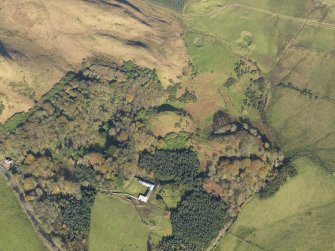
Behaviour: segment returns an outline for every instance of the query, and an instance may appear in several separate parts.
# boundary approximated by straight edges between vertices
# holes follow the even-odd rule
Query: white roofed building
[[[139,184],[146,186],[148,189],[145,194],[146,195],[139,195],[138,200],[143,201],[141,202],[147,203],[153,190],[155,186],[155,185],[146,181],[138,179]]]

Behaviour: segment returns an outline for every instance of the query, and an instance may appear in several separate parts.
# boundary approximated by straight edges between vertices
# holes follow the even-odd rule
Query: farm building
[[[1,161],[2,166],[7,170],[8,170],[14,165],[14,161],[10,158],[6,157],[3,161]]]
[[[143,202],[146,203],[147,203],[153,190],[155,186],[155,185],[149,182],[139,179],[138,180],[139,184],[146,186],[148,189],[146,193],[144,194],[146,195],[139,195],[138,199]]]

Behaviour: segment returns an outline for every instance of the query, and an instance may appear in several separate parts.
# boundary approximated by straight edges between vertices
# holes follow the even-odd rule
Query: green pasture
[[[289,16],[291,16],[299,18],[304,18],[308,12],[310,0],[283,0],[279,1],[275,0],[260,0],[254,1],[242,0],[238,0],[236,1],[229,1],[229,3],[237,3],[241,5],[242,6],[246,6],[267,11],[284,15]]]
[[[335,219],[332,214],[335,210],[335,178],[311,160],[307,158],[298,158],[293,163],[298,171],[298,175],[287,182],[273,197],[262,200],[256,197],[246,204],[234,225],[221,242],[215,251],[220,251],[229,250],[233,251],[266,250],[295,250],[314,251],[333,250],[335,246],[334,238],[335,226]]]
[[[272,128],[274,132],[279,144],[286,153],[290,156],[303,155],[308,154],[316,161],[327,168],[328,170],[335,171],[335,158],[334,154],[335,144],[335,106],[333,103],[323,99],[311,99],[308,97],[300,95],[297,91],[279,88],[273,90],[269,112],[269,116]]]
[[[238,59],[233,53],[229,46],[225,43],[219,39],[214,36],[210,36],[203,33],[199,31],[191,31],[186,33],[185,38],[190,59],[200,73],[207,72],[224,72],[227,74],[231,73],[233,68],[234,64]]]
[[[31,224],[24,213],[17,201],[11,189],[8,185],[4,177],[0,175],[0,240],[0,250],[3,251],[41,251],[47,250],[42,243],[38,238]]]
[[[144,251],[147,250],[147,240],[150,238],[158,241],[163,235],[167,235],[171,233],[171,226],[169,220],[164,214],[162,210],[140,206],[135,207],[132,203],[116,197],[115,198],[111,198],[105,195],[98,194],[92,211],[90,232],[89,241],[89,251],[118,251],[123,250],[127,251],[138,250]]]
[[[192,62],[201,70],[214,70],[218,67],[223,71],[227,71],[227,65],[232,63],[232,58],[239,58],[240,55],[255,59],[264,72],[270,71],[272,67],[276,64],[277,57],[285,50],[287,44],[291,39],[296,37],[297,33],[301,27],[302,23],[260,12],[241,7],[239,8],[230,5],[223,8],[217,7],[217,12],[216,10],[204,12],[201,8],[197,9],[193,8],[193,12],[188,12],[183,16],[187,31],[186,40]],[[244,48],[241,43],[246,33],[252,38],[252,43]],[[201,39],[202,43],[195,43],[196,39]],[[206,58],[211,58],[214,60],[206,60]]]
[[[317,20],[321,12],[319,5],[310,5],[310,1],[304,0],[283,1],[267,0],[249,1],[245,0],[235,1],[209,1],[202,0],[190,2],[187,6],[182,16],[186,29],[185,39],[191,61],[201,74],[212,72],[234,77],[234,64],[242,55],[256,62],[265,76],[271,83],[272,89],[267,108],[268,116],[276,139],[282,149],[290,156],[309,154],[314,160],[329,170],[335,171],[335,158],[333,153],[335,148],[335,133],[334,129],[335,109],[335,77],[334,73],[335,65],[335,28],[327,28],[323,26],[303,25],[303,19],[310,10],[310,19]],[[225,105],[223,109],[235,116],[245,115],[257,124],[259,115],[252,109],[241,109],[243,99],[248,80],[241,78],[232,87],[220,89]],[[320,99],[314,100],[302,95],[298,91],[275,88],[279,82],[290,83],[301,90],[308,89]],[[246,47],[243,43],[246,38],[250,37],[251,44]],[[325,0],[323,9],[327,9],[332,4]],[[325,18],[334,13],[329,10]]]

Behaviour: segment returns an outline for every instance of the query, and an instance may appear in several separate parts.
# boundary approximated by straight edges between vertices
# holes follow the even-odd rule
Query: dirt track
[[[283,19],[294,21],[302,23],[306,25],[323,28],[326,29],[335,30],[335,24],[333,23],[320,22],[320,21],[304,18],[299,18],[292,16],[282,14],[258,8],[253,7],[236,2],[231,4],[226,4],[221,7],[209,12],[196,14],[182,14],[185,16],[210,16],[220,14],[222,13],[222,11],[228,8],[239,8],[262,13],[276,17]]]
[[[24,198],[24,195],[17,186],[17,185],[12,182],[11,181],[11,176],[6,170],[0,163],[0,172],[6,179],[13,190],[13,192],[18,202],[18,203],[22,208],[28,219],[31,223],[34,229],[34,230],[38,235],[41,240],[49,250],[56,251],[60,251],[60,250],[53,241],[44,230],[34,215],[31,208],[30,207],[26,202]]]

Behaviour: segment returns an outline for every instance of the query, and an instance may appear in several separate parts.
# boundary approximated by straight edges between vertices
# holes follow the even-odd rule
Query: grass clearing
[[[194,30],[196,31],[191,30],[186,33],[185,41],[186,41],[188,52],[190,56],[190,59],[200,73],[207,72],[218,72],[227,71],[224,73],[228,74],[233,67],[235,61],[236,63],[237,58],[232,52],[228,45],[214,37],[204,34],[200,31]],[[193,26],[193,20],[190,20],[189,26]]]
[[[187,187],[186,187],[182,185],[178,185],[168,184],[163,187],[159,193],[160,197],[161,195],[168,208],[175,208],[178,204],[181,199],[181,198],[186,191],[187,191]]]
[[[0,227],[0,251],[23,251],[21,250],[29,251],[45,251],[47,250],[42,243],[38,238],[36,233],[35,233],[31,224],[22,210],[9,186],[8,186],[6,181],[4,177],[0,174]]]
[[[137,197],[141,194],[143,194],[147,191],[147,187],[141,184],[140,185],[135,177],[127,186],[126,188],[125,186],[124,192],[128,193],[136,197]]]
[[[117,197],[111,198],[105,195],[98,194],[92,211],[89,241],[89,251],[118,251],[122,250],[126,251],[139,250],[147,250],[147,241],[150,235],[155,240],[159,240],[161,236],[171,234],[171,226],[168,219],[164,216],[162,211],[154,208],[153,210],[141,207],[135,208],[134,205]],[[141,220],[140,215],[144,218]],[[151,224],[147,224],[149,220]]]
[[[208,73],[203,73],[196,78],[194,82],[194,90],[197,97],[197,102],[191,103],[186,104],[185,108],[191,115],[193,119],[197,121],[201,121],[208,117],[211,114],[215,113],[219,109],[225,106],[227,101],[224,98],[222,91],[223,85],[226,78],[226,74]]]
[[[188,132],[192,132],[193,130],[193,123],[191,119],[189,117],[185,116],[178,115],[177,113],[168,111],[166,112],[162,112],[155,115],[151,117],[148,121],[149,128],[150,128],[155,136],[164,136],[170,133]]]
[[[308,158],[298,158],[293,163],[298,171],[298,176],[288,181],[273,197],[263,200],[255,197],[245,206],[237,220],[229,232],[219,245],[216,251],[231,250],[238,251],[247,250],[259,250],[258,248],[269,250],[333,250],[335,246],[335,241],[333,237],[335,230],[335,218],[332,216],[335,209],[335,181],[333,177]]]
[[[34,111],[35,110],[31,109],[27,112],[22,112],[16,113],[7,120],[6,121],[3,125],[0,126],[0,130],[5,131],[3,132],[9,133],[14,132],[19,125],[21,125],[26,122],[29,117]]]
[[[165,136],[162,140],[163,143],[162,144],[161,148],[166,149],[172,150],[176,149],[180,149],[189,148],[190,144],[190,137],[188,133],[182,132],[180,133],[170,133]]]

